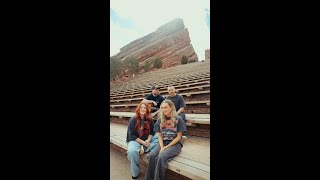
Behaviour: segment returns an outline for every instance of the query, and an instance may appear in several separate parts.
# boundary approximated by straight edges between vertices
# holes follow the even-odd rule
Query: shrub
[[[132,74],[137,74],[139,71],[139,64],[138,59],[137,61],[134,57],[130,57],[128,58],[124,61],[124,65],[127,70],[128,68],[128,72],[130,72]]]
[[[119,59],[115,57],[110,57],[110,79],[114,79],[116,76],[121,74],[123,70],[123,65],[120,59]]]
[[[146,62],[145,60],[144,68],[145,72],[148,71],[151,65],[151,63],[148,59]]]
[[[184,54],[181,59],[181,64],[187,64],[188,63],[188,59]]]
[[[162,66],[162,60],[158,58],[156,59],[155,59],[154,63],[154,67],[159,68],[163,67]]]

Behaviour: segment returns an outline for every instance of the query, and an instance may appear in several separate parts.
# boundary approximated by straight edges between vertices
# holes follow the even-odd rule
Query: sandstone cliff
[[[205,60],[210,60],[210,49],[206,49],[205,52]]]
[[[187,56],[189,60],[194,59],[198,60],[198,57],[190,43],[190,39],[188,29],[184,27],[183,19],[177,18],[166,24],[160,27],[155,31],[147,35],[136,40],[121,48],[119,53],[114,55],[122,61],[129,57],[133,57],[138,59],[140,67],[144,66],[145,60],[153,60],[159,58],[162,60],[163,64],[162,68],[165,68],[181,64],[181,59],[183,55]]]

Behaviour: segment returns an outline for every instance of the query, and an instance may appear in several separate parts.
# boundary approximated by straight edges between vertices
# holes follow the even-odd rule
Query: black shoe
[[[133,177],[132,175],[132,180],[137,180],[138,179],[138,175],[137,177]]]

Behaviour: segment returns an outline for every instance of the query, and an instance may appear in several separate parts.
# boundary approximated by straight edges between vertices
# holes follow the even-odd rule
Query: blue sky
[[[186,28],[188,28],[191,41],[199,60],[205,59],[205,49],[210,49],[210,0],[110,0],[110,56],[114,55],[120,51],[120,48],[133,41],[154,31],[162,25],[176,18],[182,18]]]

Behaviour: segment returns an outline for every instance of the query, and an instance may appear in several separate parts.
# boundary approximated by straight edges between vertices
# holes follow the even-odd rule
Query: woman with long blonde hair
[[[178,155],[179,155],[183,146],[182,139],[181,139],[183,131],[186,131],[186,127],[181,117],[177,115],[174,103],[170,100],[167,99],[162,102],[160,107],[161,109],[160,116],[154,127],[154,131],[158,133],[158,138],[159,142],[151,152],[147,156],[149,162],[148,165],[145,179],[148,180],[152,179],[156,180],[165,179],[166,172],[167,166],[167,162],[171,160]]]
[[[149,149],[153,147],[158,143],[158,139],[157,138],[153,138],[154,134],[155,134],[153,130],[154,128],[154,124],[151,118],[150,114],[151,110],[148,104],[143,102],[141,102],[137,107],[135,111],[135,115],[130,119],[127,132],[128,154],[128,158],[131,162],[131,167],[132,179],[137,179],[139,175],[140,169],[139,167],[140,157],[144,152],[144,147]]]

